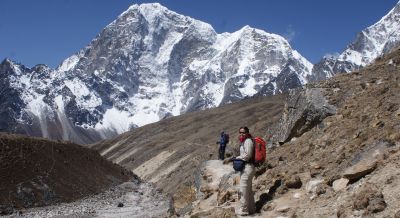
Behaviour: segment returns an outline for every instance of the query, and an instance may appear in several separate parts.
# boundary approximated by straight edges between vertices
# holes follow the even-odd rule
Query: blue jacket
[[[227,144],[226,137],[225,133],[223,132],[222,131],[219,142],[221,146],[222,145],[226,145]]]

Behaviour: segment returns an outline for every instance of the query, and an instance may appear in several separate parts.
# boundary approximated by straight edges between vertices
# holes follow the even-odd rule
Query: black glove
[[[219,141],[217,141],[216,144],[219,144]]]

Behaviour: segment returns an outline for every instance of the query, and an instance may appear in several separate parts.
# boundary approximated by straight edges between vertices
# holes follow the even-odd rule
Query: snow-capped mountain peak
[[[281,92],[302,85],[306,82],[305,77],[311,73],[312,65],[289,45],[283,37],[247,26],[233,33],[217,34],[211,25],[171,11],[158,3],[150,4],[132,5],[115,20],[105,27],[91,43],[80,51],[63,61],[56,70],[38,67],[33,69],[18,67],[21,71],[17,78],[33,78],[20,86],[9,85],[18,95],[21,100],[18,122],[25,130],[35,126],[40,130],[30,134],[72,140],[82,143],[90,142],[124,132],[132,128],[191,111],[215,107],[256,95],[268,95]]]
[[[371,63],[378,57],[389,52],[394,48],[400,45],[400,2],[398,2],[394,8],[386,15],[381,18],[378,22],[363,30],[359,33],[354,41],[340,54],[334,57],[325,57],[318,63],[314,67],[312,75],[308,78],[312,81],[325,79],[337,73],[342,73],[354,71]]]

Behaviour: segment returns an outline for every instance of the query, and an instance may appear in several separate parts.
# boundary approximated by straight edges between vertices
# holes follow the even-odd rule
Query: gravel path
[[[11,215],[4,217],[35,217],[39,218],[46,217],[120,217],[167,217],[173,213],[173,203],[170,197],[167,196],[148,183],[130,182],[126,182],[105,192],[75,202],[67,203],[51,206],[37,208],[33,208],[22,211],[18,211]]]

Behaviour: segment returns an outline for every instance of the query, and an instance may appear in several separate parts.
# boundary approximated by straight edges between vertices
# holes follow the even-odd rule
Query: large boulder
[[[323,93],[321,88],[306,88],[302,89],[295,89],[290,91],[285,104],[284,111],[274,135],[275,140],[281,143],[289,142],[292,138],[300,136],[323,121],[323,119],[336,113],[336,107],[328,103],[328,102]]]

